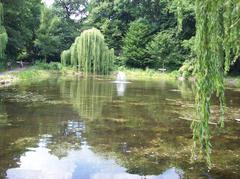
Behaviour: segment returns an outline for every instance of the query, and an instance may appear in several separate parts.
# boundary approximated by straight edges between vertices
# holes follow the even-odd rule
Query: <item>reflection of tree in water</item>
[[[105,81],[77,79],[76,81],[69,81],[65,80],[61,81],[57,84],[51,84],[53,91],[48,95],[58,94],[60,87],[60,93],[65,101],[69,100],[72,104],[77,113],[72,112],[72,106],[64,105],[69,103],[50,105],[43,102],[36,106],[26,107],[20,103],[15,103],[0,109],[7,114],[11,114],[8,120],[15,120],[14,123],[20,125],[8,129],[7,133],[3,133],[3,141],[1,141],[0,147],[8,146],[11,142],[15,145],[9,146],[9,150],[0,151],[0,155],[1,159],[0,164],[5,169],[15,165],[20,156],[25,152],[27,147],[38,144],[40,138],[40,143],[45,145],[51,150],[50,153],[60,158],[67,156],[69,151],[74,150],[79,150],[82,144],[87,143],[98,154],[114,159],[130,173],[145,175],[153,174],[157,175],[171,167],[175,167],[184,169],[184,177],[189,178],[199,178],[202,171],[206,171],[203,164],[191,165],[189,161],[189,157],[191,146],[191,134],[188,121],[178,119],[177,117],[190,110],[186,104],[192,102],[187,93],[182,94],[174,84],[169,84],[165,83],[165,88],[160,84],[145,83],[135,82],[129,85],[124,97],[112,96],[112,88],[114,85]],[[237,157],[233,154],[231,160],[221,160],[222,156],[230,157],[231,153],[225,145],[226,150],[222,150],[222,145],[218,147],[214,147],[218,155],[213,160],[218,161],[215,172],[221,174],[227,167],[236,173]],[[229,141],[229,145],[237,156],[239,153],[237,142],[235,142],[237,148],[230,144],[234,140],[231,138],[238,135],[230,135],[222,140]],[[93,120],[84,120],[84,123],[78,120],[79,118],[78,114],[84,118]],[[237,176],[237,174],[228,174],[228,176]],[[42,88],[38,87],[40,95]],[[187,90],[186,86],[179,89],[183,88]],[[16,161],[12,160],[15,156]],[[237,127],[234,131],[237,133]],[[18,124],[16,120],[20,120]]]
[[[194,100],[195,90],[196,92],[196,87],[194,83],[187,81],[179,81],[177,84],[177,88],[178,88],[181,94],[181,96],[183,99]]]
[[[29,147],[33,149],[44,144],[47,148],[53,147],[52,153],[59,157],[66,155],[69,150],[79,149],[81,144],[79,131],[83,124],[78,119],[78,115],[67,105],[58,103],[56,104],[45,103],[45,101],[39,100],[34,103],[35,105],[31,102],[4,99],[4,103],[0,107],[0,115],[4,115],[3,118],[7,125],[0,126],[0,133],[1,137],[0,148],[0,178],[4,178],[6,175],[6,169],[18,167],[20,158],[24,153],[30,150]],[[2,95],[6,94],[11,95],[11,94],[15,95],[15,91],[5,90]],[[48,91],[49,95],[56,94],[59,89],[55,87],[53,91]],[[45,87],[39,87],[37,89],[40,94],[45,91]],[[56,150],[60,148],[62,150]]]
[[[138,174],[147,175],[151,174],[158,175],[160,171],[168,168],[173,160],[179,157],[179,151],[187,155],[189,151],[189,141],[182,137],[185,141],[180,138],[176,139],[171,133],[169,126],[173,123],[168,119],[176,116],[173,109],[179,109],[177,105],[170,105],[166,98],[170,95],[177,100],[181,100],[181,94],[171,92],[165,89],[177,88],[173,84],[165,84],[167,87],[161,88],[162,84],[156,87],[151,83],[135,83],[131,84],[133,88],[128,88],[127,94],[121,98],[112,96],[112,84],[105,81],[101,81],[90,79],[76,79],[76,81],[65,81],[60,85],[61,93],[65,98],[69,97],[74,107],[78,112],[81,117],[88,119],[85,122],[87,126],[86,131],[86,139],[96,152],[106,155],[116,156],[116,160],[123,166],[127,168],[129,172]],[[187,135],[188,130],[188,126],[179,132],[182,135]],[[187,147],[178,148],[182,141]],[[184,127],[183,123],[177,126]]]
[[[183,168],[186,172],[185,176],[193,177],[197,177],[203,173],[200,172],[206,170],[205,166],[201,163],[197,163],[196,165],[192,165],[189,160],[191,151],[191,132],[189,128],[190,123],[182,119],[187,114],[191,116],[194,112],[193,105],[194,102],[192,98],[193,90],[188,90],[193,87],[183,83],[175,84],[169,83],[159,84],[136,82],[129,84],[127,93],[122,97],[113,96],[109,86],[106,82],[79,80],[80,81],[68,83],[62,90],[62,94],[69,95],[74,103],[74,107],[82,117],[96,120],[86,120],[86,140],[95,152],[110,158],[115,158],[119,164],[127,168],[129,173],[145,175],[153,174],[158,175],[160,171],[163,171],[173,166]],[[106,98],[99,98],[104,95]],[[105,89],[104,93],[101,89]],[[101,87],[102,85],[108,88]],[[71,92],[66,92],[67,89]]]
[[[59,158],[62,158],[66,156],[70,150],[77,150],[81,149],[81,146],[84,142],[85,144],[84,133],[85,127],[83,122],[79,121],[67,121],[64,125],[62,133],[62,135],[59,135],[52,137],[52,141],[51,142],[48,146],[49,149],[51,150],[50,153],[53,154]]]
[[[0,127],[7,126],[11,125],[8,120],[7,114],[5,110],[5,107],[3,106],[1,100],[0,102]]]
[[[128,84],[124,83],[119,82],[121,83],[116,83],[117,95],[118,96],[124,96],[126,89],[127,85]]]
[[[159,149],[159,146],[153,147],[152,141],[157,141],[159,132],[165,132],[166,123],[165,122],[166,118],[164,110],[168,110],[166,106],[162,104],[163,117],[158,117],[159,101],[164,102],[165,98],[163,93],[159,92],[159,88],[151,89],[151,85],[146,84],[144,88],[141,84],[129,90],[127,95],[122,98],[112,96],[112,88],[115,85],[105,81],[78,79],[74,81],[63,81],[60,86],[62,95],[66,98],[70,98],[71,102],[81,117],[86,118],[85,122],[87,127],[86,130],[86,141],[95,151],[104,155],[113,154],[122,166],[126,167],[130,173],[142,174],[144,175],[153,174],[158,175],[160,170],[161,171],[168,168],[169,157],[159,155],[158,152],[164,153],[165,151],[169,155],[174,153],[174,151],[169,152],[169,148],[173,147],[168,143]],[[148,157],[154,155],[150,152],[154,152],[155,157],[149,159]],[[163,165],[158,165],[160,160]],[[160,124],[162,127],[158,128]]]
[[[177,126],[172,126],[172,121],[168,119],[175,116],[168,113],[177,108],[176,105],[169,106],[169,102],[165,100],[170,92],[165,89],[154,88],[146,83],[144,87],[140,84],[133,84],[134,88],[129,88],[126,95],[122,98],[116,97],[112,97],[112,91],[110,87],[106,82],[102,83],[98,81],[78,80],[80,81],[73,81],[62,83],[62,94],[69,95],[74,105],[75,110],[78,110],[79,114],[85,118],[94,120],[86,120],[86,140],[89,145],[92,146],[94,151],[105,156],[113,157],[117,160],[119,164],[127,168],[129,173],[133,173],[143,175],[148,175],[152,174],[156,175],[172,166],[178,166],[173,162],[178,159],[184,160],[181,157],[190,153],[190,144],[191,136],[188,136],[188,126],[184,126],[184,123],[178,124],[178,128],[184,127],[178,132],[181,136],[177,138],[171,134],[175,132],[171,129]],[[181,98],[181,94],[174,94],[173,97],[178,100]]]
[[[122,123],[101,120],[100,123],[87,122],[86,138],[88,143],[92,148],[95,152],[110,158],[114,158],[118,164],[125,167],[129,173],[143,175],[158,175],[165,170],[171,167],[181,167],[185,160],[188,166],[190,166],[188,159],[191,146],[190,139],[186,139],[182,136],[176,138],[176,136],[172,137],[170,129],[165,125],[159,127],[155,122],[155,127],[141,123],[136,122],[134,123],[130,121]],[[138,119],[130,119],[136,121]]]
[[[70,98],[71,103],[72,103],[74,108],[79,114],[81,118],[83,118],[91,120],[98,119],[102,114],[102,110],[104,105],[108,102],[112,100],[112,84],[105,81],[104,82],[100,80],[92,79],[74,79],[76,80],[67,81],[63,81],[61,84],[61,92],[64,97]]]

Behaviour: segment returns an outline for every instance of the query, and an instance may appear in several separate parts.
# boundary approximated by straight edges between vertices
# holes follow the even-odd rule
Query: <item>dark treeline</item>
[[[158,0],[154,1],[148,0],[135,0],[131,1],[125,0],[116,0],[112,1],[100,0],[94,0],[90,1],[84,0],[55,0],[54,4],[50,7],[46,7],[40,0],[1,0],[3,7],[3,18],[1,21],[2,26],[6,29],[8,39],[4,55],[1,56],[1,66],[5,66],[8,62],[15,63],[20,60],[29,61],[44,60],[48,62],[53,61],[60,61],[60,55],[62,51],[69,48],[76,38],[82,31],[93,27],[97,28],[104,34],[106,42],[110,48],[114,48],[117,58],[115,63],[119,65],[124,65],[128,67],[147,68],[159,68],[176,69],[180,67],[185,60],[190,58],[190,51],[188,47],[188,40],[194,36],[195,32],[195,22],[193,12],[190,6],[186,8],[184,16],[183,29],[180,33],[177,27],[177,10],[176,5],[169,0]]]
[[[62,51],[68,49],[74,41],[77,36],[84,30],[94,27],[99,29],[104,35],[109,48],[113,48],[117,57],[115,63],[118,65],[137,68],[165,68],[169,70],[176,70],[184,64],[189,64],[194,58],[192,46],[195,33],[195,19],[193,6],[188,0],[185,6],[181,5],[183,14],[178,14],[179,10],[179,4],[171,0],[131,0],[115,0],[111,1],[105,0],[55,0],[54,4],[50,7],[46,7],[40,0],[0,0],[3,7],[0,13],[4,17],[0,19],[0,39],[1,43],[0,50],[0,64],[3,68],[8,62],[15,63],[19,60],[33,62],[37,60],[52,61],[60,61],[60,55]],[[8,39],[5,49],[2,34],[6,31]],[[178,27],[178,19],[180,15],[183,19],[181,31]]]

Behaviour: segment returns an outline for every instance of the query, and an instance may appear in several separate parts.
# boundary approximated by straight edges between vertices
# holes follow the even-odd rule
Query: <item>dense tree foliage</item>
[[[3,0],[5,21],[4,25],[6,29],[9,39],[6,51],[8,61],[45,59],[52,60],[59,60],[61,50],[69,48],[81,31],[94,27],[98,28],[103,33],[106,42],[110,48],[114,48],[115,52],[118,58],[117,64],[133,67],[146,68],[144,67],[157,68],[160,66],[155,61],[156,59],[149,50],[152,48],[147,49],[147,45],[159,32],[172,29],[175,33],[177,29],[177,9],[171,1],[167,0],[146,1],[132,0],[134,1],[120,0],[109,1],[101,0],[55,0],[52,6],[48,8],[48,14],[42,10],[42,16],[41,11],[43,5],[40,0],[15,0],[7,1]],[[184,27],[181,33],[172,37],[174,41],[181,43],[184,39],[189,39],[195,34],[194,24],[195,26],[194,17],[192,14],[192,10],[187,7],[184,16]],[[142,28],[142,33],[138,38],[136,33],[132,32],[132,27],[135,22],[140,22],[147,26],[146,33]],[[130,47],[127,38],[136,38],[134,42],[137,48]],[[173,65],[166,63],[169,69],[177,69],[178,65]],[[181,53],[182,48],[176,48],[174,53]],[[184,59],[180,59],[176,64],[181,64]],[[154,51],[158,50],[156,45]],[[43,18],[43,14],[48,17]],[[125,53],[130,51],[130,54]]]
[[[108,44],[115,49],[117,55],[121,54],[123,44],[123,40],[129,28],[129,24],[134,21],[140,18],[145,20],[149,25],[149,31],[152,33],[149,35],[152,35],[160,30],[176,26],[177,22],[176,16],[170,10],[170,2],[167,0],[159,0],[153,1],[149,0],[145,1],[146,0],[134,1],[122,0],[106,1],[92,0],[90,3],[88,20],[86,25],[93,25],[100,29],[106,38]]]
[[[1,62],[4,58],[4,55],[8,39],[8,37],[4,26],[3,25],[3,6],[1,2],[0,3],[0,64],[1,66]]]
[[[43,57],[45,61],[47,61],[47,57],[53,57],[61,53],[61,49],[59,49],[61,45],[62,41],[62,36],[60,26],[60,19],[56,16],[55,16],[51,10],[46,7],[43,7],[41,13],[40,27],[39,28],[37,32],[37,37],[35,41],[35,44],[38,49],[39,49],[40,57]]]
[[[131,23],[128,31],[124,39],[123,48],[123,52],[122,56],[123,62],[126,66],[132,67],[143,68],[148,66],[152,64],[146,60],[145,59],[147,58],[146,45],[148,42],[149,38],[145,37],[148,36],[150,30],[148,24],[142,20],[140,19],[141,20],[134,21]]]
[[[83,27],[84,29],[84,21],[86,20],[88,12],[88,1],[86,0],[55,0],[54,5],[53,3],[52,9],[53,13],[59,18],[60,18],[61,24],[60,23],[61,29],[64,35],[62,37],[61,50],[69,48],[74,41],[74,40],[78,35],[79,37],[79,32]]]
[[[5,18],[4,25],[5,26],[8,36],[8,42],[6,52],[8,59],[8,61],[14,61],[18,59],[20,55],[20,57],[25,56],[24,58],[32,58],[34,55],[35,51],[33,43],[34,40],[36,35],[36,31],[38,27],[39,23],[40,12],[41,0],[27,0],[29,1],[21,0],[10,0],[12,1],[3,0],[4,10],[4,20]]]
[[[152,62],[152,66],[156,68],[161,68],[165,69],[166,67],[172,69],[176,69],[180,67],[185,59],[186,58],[185,53],[186,53],[184,49],[181,45],[181,42],[176,36],[172,30],[168,30],[166,31],[162,31],[155,35],[155,36],[152,41],[149,42],[147,46],[147,50],[148,54],[147,55],[151,62]]]
[[[114,51],[113,49],[109,49],[104,40],[104,37],[98,29],[92,28],[93,29],[86,30],[82,32],[80,36],[76,38],[74,43],[72,45],[69,50],[66,50],[62,52],[61,57],[62,63],[65,65],[70,64],[78,68],[78,70],[82,71],[86,73],[101,74],[109,74],[110,70],[112,70],[114,58]]]
[[[87,12],[88,5],[88,1],[84,0],[55,0],[53,7],[56,14],[57,15],[60,17],[64,18],[67,20],[74,20],[81,21],[81,22],[86,19],[88,11]]]

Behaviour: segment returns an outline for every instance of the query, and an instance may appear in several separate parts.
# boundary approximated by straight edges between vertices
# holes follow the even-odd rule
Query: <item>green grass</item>
[[[45,63],[39,62],[34,65],[35,70],[36,69],[41,70],[51,71],[51,73],[60,73],[62,74],[71,76],[72,75],[76,75],[80,73],[76,68],[68,66],[65,66],[58,62]]]
[[[113,74],[117,73],[117,71],[121,71],[125,73],[130,80],[173,80],[177,78],[177,71],[171,72],[172,73],[168,72],[162,73],[158,71],[151,69],[141,70],[143,69],[131,69],[120,67],[113,71]],[[60,63],[54,62],[52,62],[48,64],[44,63],[36,63],[34,66],[34,68],[42,70],[46,70],[48,71],[60,73],[65,75],[66,76],[83,75],[83,73],[78,71],[76,68],[68,66],[65,66]]]
[[[22,83],[27,83],[31,84],[31,83],[40,81],[48,78],[49,76],[50,78],[50,71],[37,69],[34,67],[29,67],[31,68],[25,69],[22,71],[8,72],[0,76],[0,87],[3,86],[7,86]]]
[[[49,72],[45,70],[36,69],[33,67],[29,68],[29,69],[17,72],[13,72],[12,75],[16,77],[19,81],[30,80],[39,80],[48,78],[50,76],[50,72]]]
[[[71,67],[66,67],[64,66],[60,63],[55,62],[47,63],[37,62],[36,64],[31,67],[28,68],[21,71],[9,72],[7,72],[0,76],[0,87],[8,85],[7,86],[20,83],[27,83],[32,84],[30,83],[36,82],[49,78],[51,75],[56,74],[65,74],[61,76],[67,77],[71,77],[75,75],[82,74],[75,69]]]
[[[176,72],[165,72],[163,73],[155,70],[149,69],[144,70],[140,69],[134,69],[120,68],[116,71],[121,71],[125,73],[128,79],[133,80],[175,80],[177,76]]]
[[[70,78],[73,76],[82,75],[84,74],[80,72],[75,68],[67,66],[67,67],[62,65],[61,63],[54,62],[48,63],[50,64],[38,62],[33,66],[26,69],[22,71],[11,72],[0,76],[0,83],[4,81],[5,82],[7,82],[7,85],[16,84],[21,82],[30,83],[37,81],[40,81],[46,79],[52,75],[53,74],[58,74],[65,78]],[[132,69],[120,67],[114,70],[112,74],[116,74],[119,70],[125,73],[127,77],[128,80],[175,80],[178,76],[179,75],[177,71],[172,72],[168,72],[162,73],[158,71],[151,69],[141,70],[143,69]],[[225,80],[225,85],[227,86],[231,86],[240,88],[240,77],[226,77]],[[0,84],[0,86],[4,86],[4,84]]]

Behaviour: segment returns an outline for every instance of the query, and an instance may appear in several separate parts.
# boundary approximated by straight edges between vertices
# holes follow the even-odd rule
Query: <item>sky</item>
[[[54,0],[42,0],[42,2],[46,3],[47,6],[51,6],[53,4]]]
[[[54,2],[54,0],[42,0],[42,2],[44,2],[49,8]],[[81,19],[81,16],[79,16],[71,15],[70,18],[74,20],[78,20]]]
[[[49,8],[54,2],[54,0],[42,0],[42,2],[44,2]],[[83,17],[81,16],[77,16],[73,14],[69,17],[72,19],[77,21]],[[81,7],[82,6],[78,7],[81,8]]]

